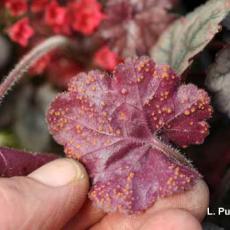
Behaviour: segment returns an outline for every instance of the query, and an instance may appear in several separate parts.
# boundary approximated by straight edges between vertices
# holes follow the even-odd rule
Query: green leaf
[[[3,130],[5,131],[0,131],[0,146],[4,146],[11,147],[19,148],[21,147],[17,138],[11,131],[9,131]]]
[[[182,74],[192,62],[192,58],[197,54],[204,49],[204,48],[213,38],[215,34],[219,32],[221,28],[219,24],[227,15],[230,11],[230,0],[209,0],[207,3],[199,7],[185,17],[179,19],[174,22],[162,35],[157,43],[150,52],[151,57],[159,64],[169,64],[178,74]]]

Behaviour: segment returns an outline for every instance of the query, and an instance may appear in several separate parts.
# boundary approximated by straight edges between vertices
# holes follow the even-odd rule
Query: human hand
[[[143,214],[130,216],[119,214],[106,214],[94,207],[87,199],[87,195],[89,187],[89,182],[87,174],[85,170],[81,164],[73,160],[67,159],[58,159],[43,166],[32,173],[27,177],[22,177],[4,178],[0,179],[0,225],[1,229],[20,229],[24,230],[29,229],[38,230],[61,229],[75,229],[79,230],[91,228],[93,230],[111,230],[109,229],[140,230],[161,229],[168,230],[179,229],[196,230],[201,229],[199,222],[205,215],[208,202],[208,191],[204,182],[199,181],[193,189],[183,194],[177,195],[157,201],[152,208],[148,210]]]

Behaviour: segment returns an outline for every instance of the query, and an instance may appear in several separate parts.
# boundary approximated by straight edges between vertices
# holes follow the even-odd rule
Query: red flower
[[[43,11],[44,9],[47,5],[49,1],[50,0],[33,0],[32,2],[31,9],[33,13],[37,13]]]
[[[48,54],[44,56],[35,63],[35,65],[31,66],[33,67],[29,69],[31,70],[29,71],[31,75],[39,75],[43,73],[47,67],[50,62],[51,58],[51,54]]]
[[[47,71],[47,73],[49,80],[55,84],[57,86],[62,88],[66,88],[68,83],[69,83],[70,79],[77,75],[78,73],[82,71],[82,68],[77,62],[70,58],[61,56],[55,56],[57,57],[53,58],[51,62]]]
[[[45,23],[50,26],[51,26],[53,30],[57,33],[63,33],[67,34],[69,33],[68,18],[67,14],[67,10],[65,7],[61,7],[56,1],[52,1],[46,8],[45,13]]]
[[[24,0],[8,0],[5,2],[5,6],[10,12],[13,16],[19,16],[23,14],[28,10],[28,6],[26,1]]]
[[[108,46],[104,46],[98,50],[95,54],[94,59],[94,63],[100,67],[106,70],[110,70],[109,71],[113,70],[116,65],[117,65],[119,61],[118,60],[118,55],[114,52],[109,49]]]
[[[70,5],[70,9],[72,9],[72,15],[73,19],[72,20],[73,24],[72,25],[73,29],[84,34],[85,35],[91,35],[100,24],[101,22],[105,17],[105,16],[101,11],[101,4],[99,3],[95,0],[79,0],[78,2],[71,4]]]
[[[29,21],[28,18],[24,18],[18,21],[13,25],[9,28],[7,32],[9,36],[11,39],[12,40],[16,42],[22,46],[27,46],[29,39],[33,36],[34,32],[33,28],[29,25]]]

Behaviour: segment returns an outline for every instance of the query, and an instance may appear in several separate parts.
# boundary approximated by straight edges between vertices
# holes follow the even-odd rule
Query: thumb
[[[69,159],[58,159],[43,166],[32,173],[27,177],[14,177],[7,179],[4,178],[0,179],[0,226],[4,229],[61,229],[76,213],[80,209],[87,197],[88,187],[89,185],[86,171],[80,163]]]

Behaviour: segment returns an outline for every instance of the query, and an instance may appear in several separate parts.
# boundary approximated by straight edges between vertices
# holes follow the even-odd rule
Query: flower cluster
[[[12,41],[29,50],[43,40],[55,34],[59,34],[67,36],[73,40],[78,48],[74,60],[81,56],[87,56],[82,63],[76,63],[76,69],[83,64],[85,70],[95,66],[108,71],[112,71],[117,64],[127,56],[127,52],[132,56],[140,53],[146,54],[149,47],[154,44],[160,34],[172,20],[172,16],[167,11],[175,2],[171,0],[165,0],[161,2],[157,0],[142,0],[138,1],[124,0],[105,1],[95,0],[66,0],[62,1],[56,0],[5,0],[1,2],[0,15],[3,19],[4,30]],[[37,62],[35,66],[31,69],[30,74],[35,75],[40,75],[45,72],[50,74],[51,62],[52,56],[55,56],[55,51],[52,55],[48,55]],[[56,70],[58,69],[61,65],[57,65]],[[61,67],[60,72],[64,72]],[[150,25],[147,28],[146,24]],[[69,66],[72,66],[72,61]]]
[[[55,34],[60,34],[65,35],[76,40],[79,40],[85,37],[88,38],[93,36],[102,22],[106,17],[102,10],[102,4],[96,0],[72,0],[62,1],[62,5],[59,0],[4,0],[1,4],[0,15],[7,15],[7,17],[4,30],[12,41],[18,44],[23,48],[32,49],[30,48],[47,38]],[[47,55],[36,63],[36,64],[30,71],[30,75],[41,75],[46,69],[48,74],[55,71],[49,69],[53,67],[51,59],[56,61],[60,58],[58,57],[51,58],[55,55],[55,51],[53,54]],[[117,64],[116,54],[108,50],[110,60],[104,62],[97,53],[92,55],[93,59],[92,60],[93,64],[97,65],[110,71]],[[64,65],[64,67],[68,66],[67,74],[69,77],[69,69],[75,69],[79,70],[79,63],[75,62],[75,68],[73,68],[73,62],[68,58],[61,58],[60,62],[63,62],[63,59],[71,61],[68,65]],[[57,65],[56,70],[63,73],[63,65]],[[67,78],[63,81],[58,81],[57,86],[62,82],[65,87]],[[96,48],[100,51],[100,47]]]
[[[38,29],[47,32],[46,30],[51,31],[51,33],[55,33],[68,35],[72,35],[76,32],[79,32],[87,36],[92,35],[98,27],[105,16],[104,15],[101,8],[101,4],[95,0],[66,1],[66,4],[60,5],[57,0],[35,0],[31,1],[23,0],[5,0],[4,3],[5,9],[9,11],[9,13],[12,17],[16,17],[16,22],[8,28],[8,34],[12,40],[18,43],[23,46],[28,45],[29,40],[35,33],[38,34],[42,32],[35,28],[41,27]],[[18,21],[18,17],[21,17]],[[21,36],[22,33],[25,36]],[[17,31],[20,30],[20,33]]]

